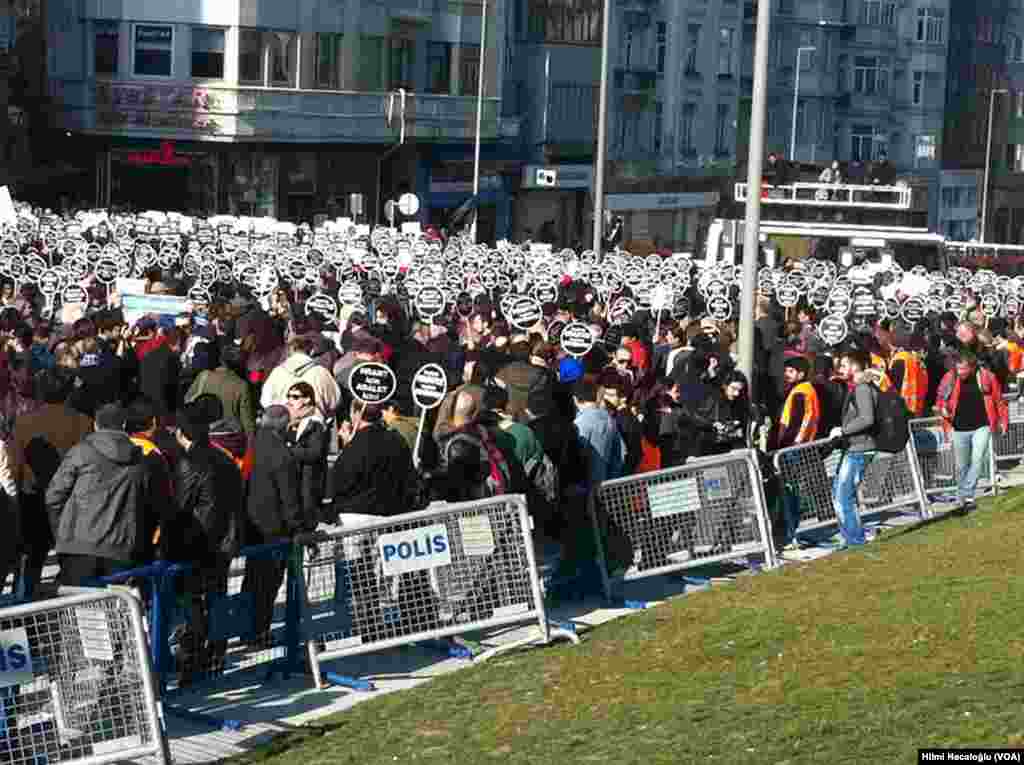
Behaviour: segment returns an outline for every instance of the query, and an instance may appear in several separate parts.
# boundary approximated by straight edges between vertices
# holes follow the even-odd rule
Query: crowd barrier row
[[[548,643],[557,638],[578,642],[573,627],[549,620],[525,498],[511,495],[465,503],[436,503],[423,511],[384,518],[342,516],[340,526],[244,549],[229,563],[200,565],[159,562],[99,580],[89,593],[0,608],[0,642],[9,660],[17,638],[33,656],[28,673],[0,683],[0,760],[36,765],[44,748],[49,760],[98,763],[132,758],[123,751],[166,756],[157,707],[217,726],[239,727],[244,723],[188,712],[175,696],[244,670],[263,672],[263,680],[308,671],[318,689],[333,683],[370,691],[373,683],[333,672],[331,661],[406,645],[473,646],[472,639],[453,644],[452,639],[507,630],[511,625],[535,625],[480,656],[529,643]],[[604,482],[591,493],[587,508],[603,590],[609,599],[628,581],[743,559],[754,568],[778,566],[772,519],[780,503],[796,502],[797,532],[836,523],[831,488],[843,454],[838,442],[822,440],[772,453],[775,476],[763,473],[758,453],[749,449],[690,461],[685,466]],[[869,464],[858,491],[858,512],[865,516],[909,507],[923,518],[930,516],[930,500],[955,490],[958,471],[951,439],[936,419],[911,420],[911,439],[900,454],[877,454]],[[1008,433],[995,439],[983,486],[998,490],[997,461],[1024,456],[1024,407],[1014,401]],[[97,715],[104,720],[102,737],[91,728]]]

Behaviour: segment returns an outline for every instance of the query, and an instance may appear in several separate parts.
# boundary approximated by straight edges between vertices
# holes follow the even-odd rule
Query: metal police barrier
[[[245,669],[263,669],[268,677],[279,670],[286,677],[294,666],[298,668],[301,656],[298,641],[299,599],[294,590],[301,575],[301,562],[296,559],[297,550],[289,540],[270,544],[244,547],[236,558],[222,566],[159,562],[144,567],[120,572],[97,581],[98,585],[134,585],[146,603],[152,660],[162,697],[169,698]],[[166,712],[218,727],[238,730],[243,722],[190,711],[179,705],[167,705]]]
[[[304,583],[306,600],[301,625],[316,686],[348,680],[325,670],[324,664],[334,659],[382,650],[387,648],[525,622],[537,622],[540,643],[548,643],[554,635],[578,642],[576,635],[548,625],[541,590],[524,496],[506,495],[490,499],[454,504],[438,504],[427,509],[301,539],[314,546],[307,558]],[[502,645],[500,651],[537,642],[537,636]]]
[[[1024,460],[1024,400],[1018,393],[1004,396],[1009,410],[1009,421],[1007,434],[993,433],[993,441],[996,461]]]
[[[778,450],[772,454],[773,464],[786,492],[785,502],[799,502],[797,531],[805,531],[836,523],[837,519],[833,499],[833,486],[844,452],[840,440],[824,439]],[[917,471],[911,443],[900,453],[873,452],[857,491],[858,511],[860,516],[883,512],[914,504],[926,518],[929,510],[924,488]]]
[[[88,592],[0,609],[0,761],[22,765],[68,763],[95,765],[153,757],[161,765],[167,765],[170,761],[149,660],[141,606],[135,597],[123,592]]]
[[[950,501],[954,501],[958,485],[960,470],[953,445],[952,434],[945,431],[939,417],[910,420],[911,437],[909,447],[914,451],[914,457],[923,485],[923,491],[929,496],[945,495]],[[995,449],[990,448],[984,471],[979,479],[978,488],[996,493],[998,484]]]
[[[761,474],[754,451],[739,450],[724,455],[693,460],[683,466],[604,482],[593,490],[589,504],[606,596],[611,600],[613,584],[619,581],[632,580],[763,553],[766,567],[774,567],[776,563]]]

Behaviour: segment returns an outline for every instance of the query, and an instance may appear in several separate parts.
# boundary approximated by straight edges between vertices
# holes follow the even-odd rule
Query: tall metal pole
[[[603,0],[601,63],[597,141],[595,155],[593,221],[593,244],[592,248],[599,258],[601,254],[604,223],[604,186],[607,157],[608,79],[609,54],[612,5],[611,0]]]
[[[805,52],[812,52],[817,49],[811,45],[797,48],[792,115],[790,151],[789,156],[792,161],[796,161],[797,120],[798,116],[798,107],[800,76],[800,61],[801,55]]]
[[[754,333],[754,308],[759,250],[760,209],[765,130],[769,38],[771,15],[771,0],[758,0],[756,27],[754,71],[749,141],[747,190],[743,258],[743,278],[741,290],[738,349],[740,370],[746,375],[749,382],[753,385]]]
[[[995,95],[1006,94],[1008,89],[992,89],[990,93],[990,100],[988,112],[988,119],[984,177],[983,183],[982,198],[981,228],[978,241],[984,243],[986,239],[987,209],[990,171],[991,165],[991,151],[993,127]]]
[[[479,193],[482,118],[485,75],[486,35],[488,4],[488,0],[483,0],[482,11],[480,51],[478,75],[478,85],[476,119],[476,128],[474,158],[473,194],[477,198]],[[479,200],[477,199],[471,229],[472,242],[477,243],[477,222],[479,215]]]

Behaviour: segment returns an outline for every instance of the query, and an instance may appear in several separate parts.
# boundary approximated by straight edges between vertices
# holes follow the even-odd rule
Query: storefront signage
[[[712,207],[718,204],[719,198],[719,192],[692,192],[667,194],[639,193],[609,194],[606,198],[607,209],[613,211],[690,209],[695,208]]]
[[[171,128],[208,133],[222,133],[222,125],[212,113],[234,113],[238,111],[237,95],[184,86],[166,85],[117,85],[98,83],[95,90],[96,120],[97,126],[112,128]]]
[[[553,165],[549,166],[527,165],[523,170],[522,187],[527,188],[587,189],[593,185],[593,167],[589,165]],[[545,182],[551,180],[555,182]]]
[[[189,166],[192,161],[190,157],[176,154],[174,142],[163,141],[158,150],[133,152],[127,154],[125,158],[128,163],[140,165],[171,167],[178,167]]]

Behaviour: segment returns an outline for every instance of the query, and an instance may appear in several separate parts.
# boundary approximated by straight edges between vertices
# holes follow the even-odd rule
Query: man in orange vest
[[[170,452],[156,444],[159,431],[157,404],[146,395],[139,395],[126,410],[125,430],[134,444],[141,449],[145,466],[150,477],[154,498],[151,515],[142,519],[143,534],[139,543],[144,547],[141,559],[148,562],[156,558],[175,560],[186,552],[179,547],[175,549],[175,534],[169,531],[177,522],[178,509],[172,480],[173,470]]]
[[[784,448],[810,442],[816,439],[821,419],[821,405],[816,390],[809,380],[810,372],[810,363],[805,357],[792,357],[785,360],[784,377],[787,394],[779,421],[775,439],[775,448]]]
[[[924,349],[923,339],[918,335],[902,334],[895,337],[895,346],[889,367],[889,376],[893,389],[898,391],[906,404],[909,412],[915,417],[923,417],[929,390],[929,378],[926,366],[920,354]]]

